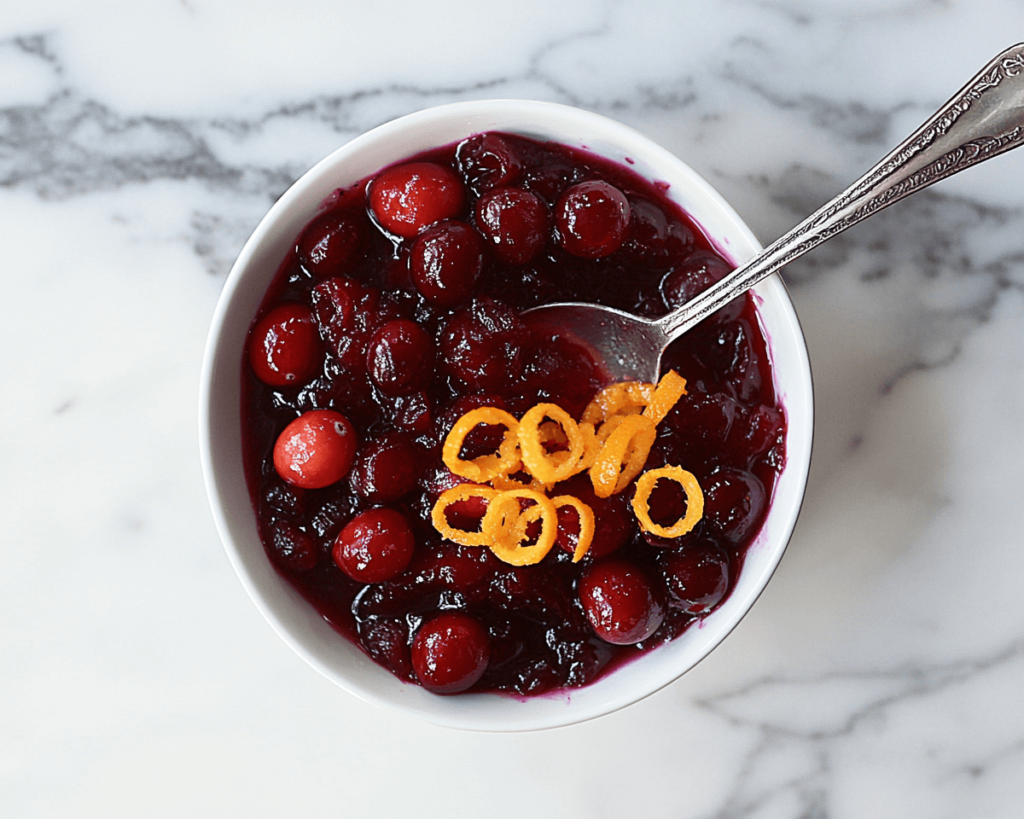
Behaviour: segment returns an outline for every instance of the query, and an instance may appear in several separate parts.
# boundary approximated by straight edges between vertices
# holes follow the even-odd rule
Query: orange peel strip
[[[579,521],[579,531],[577,544],[571,561],[575,563],[580,561],[588,551],[595,533],[595,516],[591,507],[573,495],[563,495],[551,499],[556,509],[566,506],[570,506],[576,510]]]
[[[479,532],[471,532],[453,527],[449,522],[446,515],[447,508],[454,503],[473,497],[481,497],[488,500],[488,510],[498,492],[493,488],[472,483],[464,483],[447,490],[440,495],[431,511],[431,519],[435,529],[446,539],[462,545],[473,546],[489,545],[491,538],[482,525]]]
[[[686,380],[673,370],[669,370],[661,378],[651,397],[649,402],[643,412],[644,416],[650,418],[655,424],[659,424],[671,410],[682,396],[686,394]]]
[[[613,414],[604,421],[597,430],[596,435],[596,442],[599,450],[607,441],[610,436],[626,418],[630,417],[630,415],[617,414]]]
[[[623,490],[639,474],[646,462],[656,436],[655,423],[642,415],[631,415],[624,418],[610,435],[590,468],[591,481],[596,495],[601,498],[606,498]]]
[[[678,538],[690,532],[702,518],[704,505],[703,494],[695,475],[677,466],[666,466],[646,472],[638,479],[634,496],[631,503],[635,514],[642,528],[646,531],[664,538]],[[675,480],[682,488],[686,495],[687,513],[669,528],[655,523],[650,516],[649,499],[660,479]]]
[[[577,424],[566,411],[554,404],[540,403],[529,409],[519,422],[519,447],[523,464],[529,473],[545,484],[553,485],[573,475],[585,452],[585,440]],[[567,451],[548,453],[543,443],[540,427],[547,418],[558,423],[566,435],[569,447]]]
[[[495,407],[486,406],[471,410],[459,418],[447,435],[442,452],[442,460],[451,472],[476,483],[486,483],[498,475],[509,474],[516,466],[518,459],[519,422],[511,414]],[[479,425],[504,426],[506,431],[497,453],[481,456],[469,461],[461,459],[461,452],[465,439]]]
[[[602,389],[591,401],[584,411],[581,421],[597,426],[614,415],[624,415],[637,414],[648,404],[656,386],[647,382],[619,382]]]
[[[538,492],[545,493],[550,489],[550,485],[544,483],[537,478],[532,476],[530,482],[526,483],[513,476],[522,469],[514,469],[511,473],[496,476],[491,480],[491,484],[497,491],[507,491],[521,489],[530,489]]]
[[[515,566],[533,565],[540,562],[549,553],[555,542],[558,525],[557,511],[553,501],[541,493],[528,489],[500,492],[490,502],[482,524],[482,529],[491,539],[488,544],[492,552],[502,561]],[[541,533],[533,545],[523,546],[529,525],[538,519],[542,521]],[[533,505],[520,512],[520,499],[532,501]]]

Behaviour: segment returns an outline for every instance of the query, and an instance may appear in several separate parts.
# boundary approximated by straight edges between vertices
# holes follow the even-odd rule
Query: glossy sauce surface
[[[764,516],[784,455],[785,414],[774,393],[768,357],[751,296],[739,298],[672,345],[663,362],[688,380],[688,393],[662,423],[647,467],[677,464],[696,475],[706,496],[705,517],[693,532],[672,542],[641,534],[629,506],[630,490],[600,501],[583,474],[558,487],[592,505],[599,527],[590,553],[578,564],[571,563],[572,537],[564,538],[539,565],[514,568],[483,549],[444,542],[429,521],[438,494],[461,481],[440,462],[440,446],[455,420],[474,406],[496,405],[518,416],[538,402],[557,403],[577,419],[602,382],[597,368],[582,350],[528,326],[519,316],[528,307],[556,301],[594,301],[649,316],[659,316],[719,279],[729,268],[687,216],[657,187],[623,166],[565,146],[504,134],[487,134],[423,154],[343,191],[302,233],[254,319],[252,333],[266,334],[267,318],[287,304],[291,322],[313,321],[319,337],[282,357],[303,382],[271,377],[249,356],[242,363],[244,456],[252,501],[268,557],[288,581],[341,633],[398,676],[442,693],[465,690],[416,671],[413,646],[433,645],[418,633],[465,633],[480,641],[477,629],[424,627],[455,611],[481,625],[487,642],[485,668],[464,676],[471,690],[504,690],[526,695],[590,683],[614,666],[675,637],[726,599]],[[337,411],[351,424],[357,444],[351,470],[329,486],[305,488],[283,480],[274,465],[275,442],[288,425],[313,410]],[[397,572],[386,579],[363,567],[358,581],[338,567],[367,552],[364,541],[344,543],[353,521],[381,507],[397,513],[411,532],[411,557],[403,547]],[[683,497],[663,481],[652,498],[652,518],[671,523],[685,510]],[[611,609],[619,587],[647,594],[639,609],[635,592],[617,622]],[[495,445],[482,435],[468,443],[483,452]],[[253,336],[249,349],[274,350],[274,344]],[[605,619],[595,627],[596,595]],[[424,178],[432,195],[417,200]]]

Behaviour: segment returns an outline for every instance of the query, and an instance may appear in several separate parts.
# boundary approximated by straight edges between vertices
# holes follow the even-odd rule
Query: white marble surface
[[[239,0],[36,0],[0,10],[0,233],[4,249],[0,423],[0,815],[7,817],[521,816],[788,819],[1019,817],[1024,809],[1024,547],[1019,512],[1024,486],[1024,153],[1008,154],[904,202],[817,251],[787,271],[814,365],[818,413],[814,463],[803,517],[776,577],[740,628],[700,666],[668,689],[622,712],[579,726],[526,736],[471,735],[433,727],[367,706],[322,680],[272,634],[231,573],[207,508],[196,452],[197,383],[206,329],[229,265],[255,223],[291,180],[336,146],[382,121],[432,104],[472,98],[525,97],[569,103],[616,117],[659,140],[710,179],[765,241],[791,226],[887,151],[997,52],[1024,37],[1022,0],[726,0],[719,2],[243,2]]]

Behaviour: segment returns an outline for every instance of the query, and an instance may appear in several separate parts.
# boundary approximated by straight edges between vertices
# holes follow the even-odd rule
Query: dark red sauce
[[[343,191],[301,234],[262,303],[242,366],[243,446],[247,477],[261,538],[277,570],[335,629],[400,678],[438,691],[501,690],[527,695],[588,684],[619,664],[676,637],[727,598],[762,522],[784,457],[785,416],[774,392],[768,357],[751,296],[740,297],[673,345],[663,362],[688,380],[688,393],[660,425],[647,468],[674,463],[695,474],[706,496],[705,517],[690,534],[670,542],[641,534],[628,504],[630,490],[602,501],[594,497],[584,474],[559,487],[593,505],[599,528],[589,555],[573,565],[569,548],[556,547],[538,565],[513,568],[486,550],[444,542],[429,521],[438,494],[459,482],[440,461],[440,446],[455,419],[475,406],[496,405],[518,416],[538,402],[553,402],[577,418],[602,383],[593,361],[572,344],[527,326],[519,314],[532,306],[557,301],[594,301],[652,317],[692,297],[730,270],[697,227],[663,192],[628,168],[576,149],[505,134],[485,134],[423,154]],[[302,488],[282,480],[274,466],[274,443],[289,424],[312,410],[333,410],[349,421],[358,448],[345,478],[320,488]],[[653,518],[671,524],[685,509],[683,496],[663,481],[652,499]],[[349,429],[329,421],[317,429],[349,456]],[[423,184],[411,162],[427,163]]]

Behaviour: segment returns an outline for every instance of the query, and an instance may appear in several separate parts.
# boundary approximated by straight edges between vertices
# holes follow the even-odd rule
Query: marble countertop
[[[520,816],[757,819],[1020,817],[1024,800],[1024,548],[1019,512],[1024,483],[1024,152],[1007,154],[903,202],[793,264],[785,275],[806,334],[815,376],[817,415],[814,461],[803,514],[781,567],[752,612],[717,650],[678,682],[635,706],[586,724],[531,735],[475,735],[434,727],[364,704],[318,676],[275,636],[246,596],[226,559],[208,509],[199,466],[196,421],[200,364],[209,321],[232,259],[268,207],[298,175],[337,146],[383,121],[430,105],[477,98],[516,97],[564,102],[617,118],[665,144],[717,187],[765,242],[792,226],[888,151],[998,52],[1024,37],[1022,0],[773,0],[471,3],[188,0],[158,2],[42,0],[0,12],[0,229],[4,250],[0,327],[11,345],[1,361],[0,814],[6,817]]]

